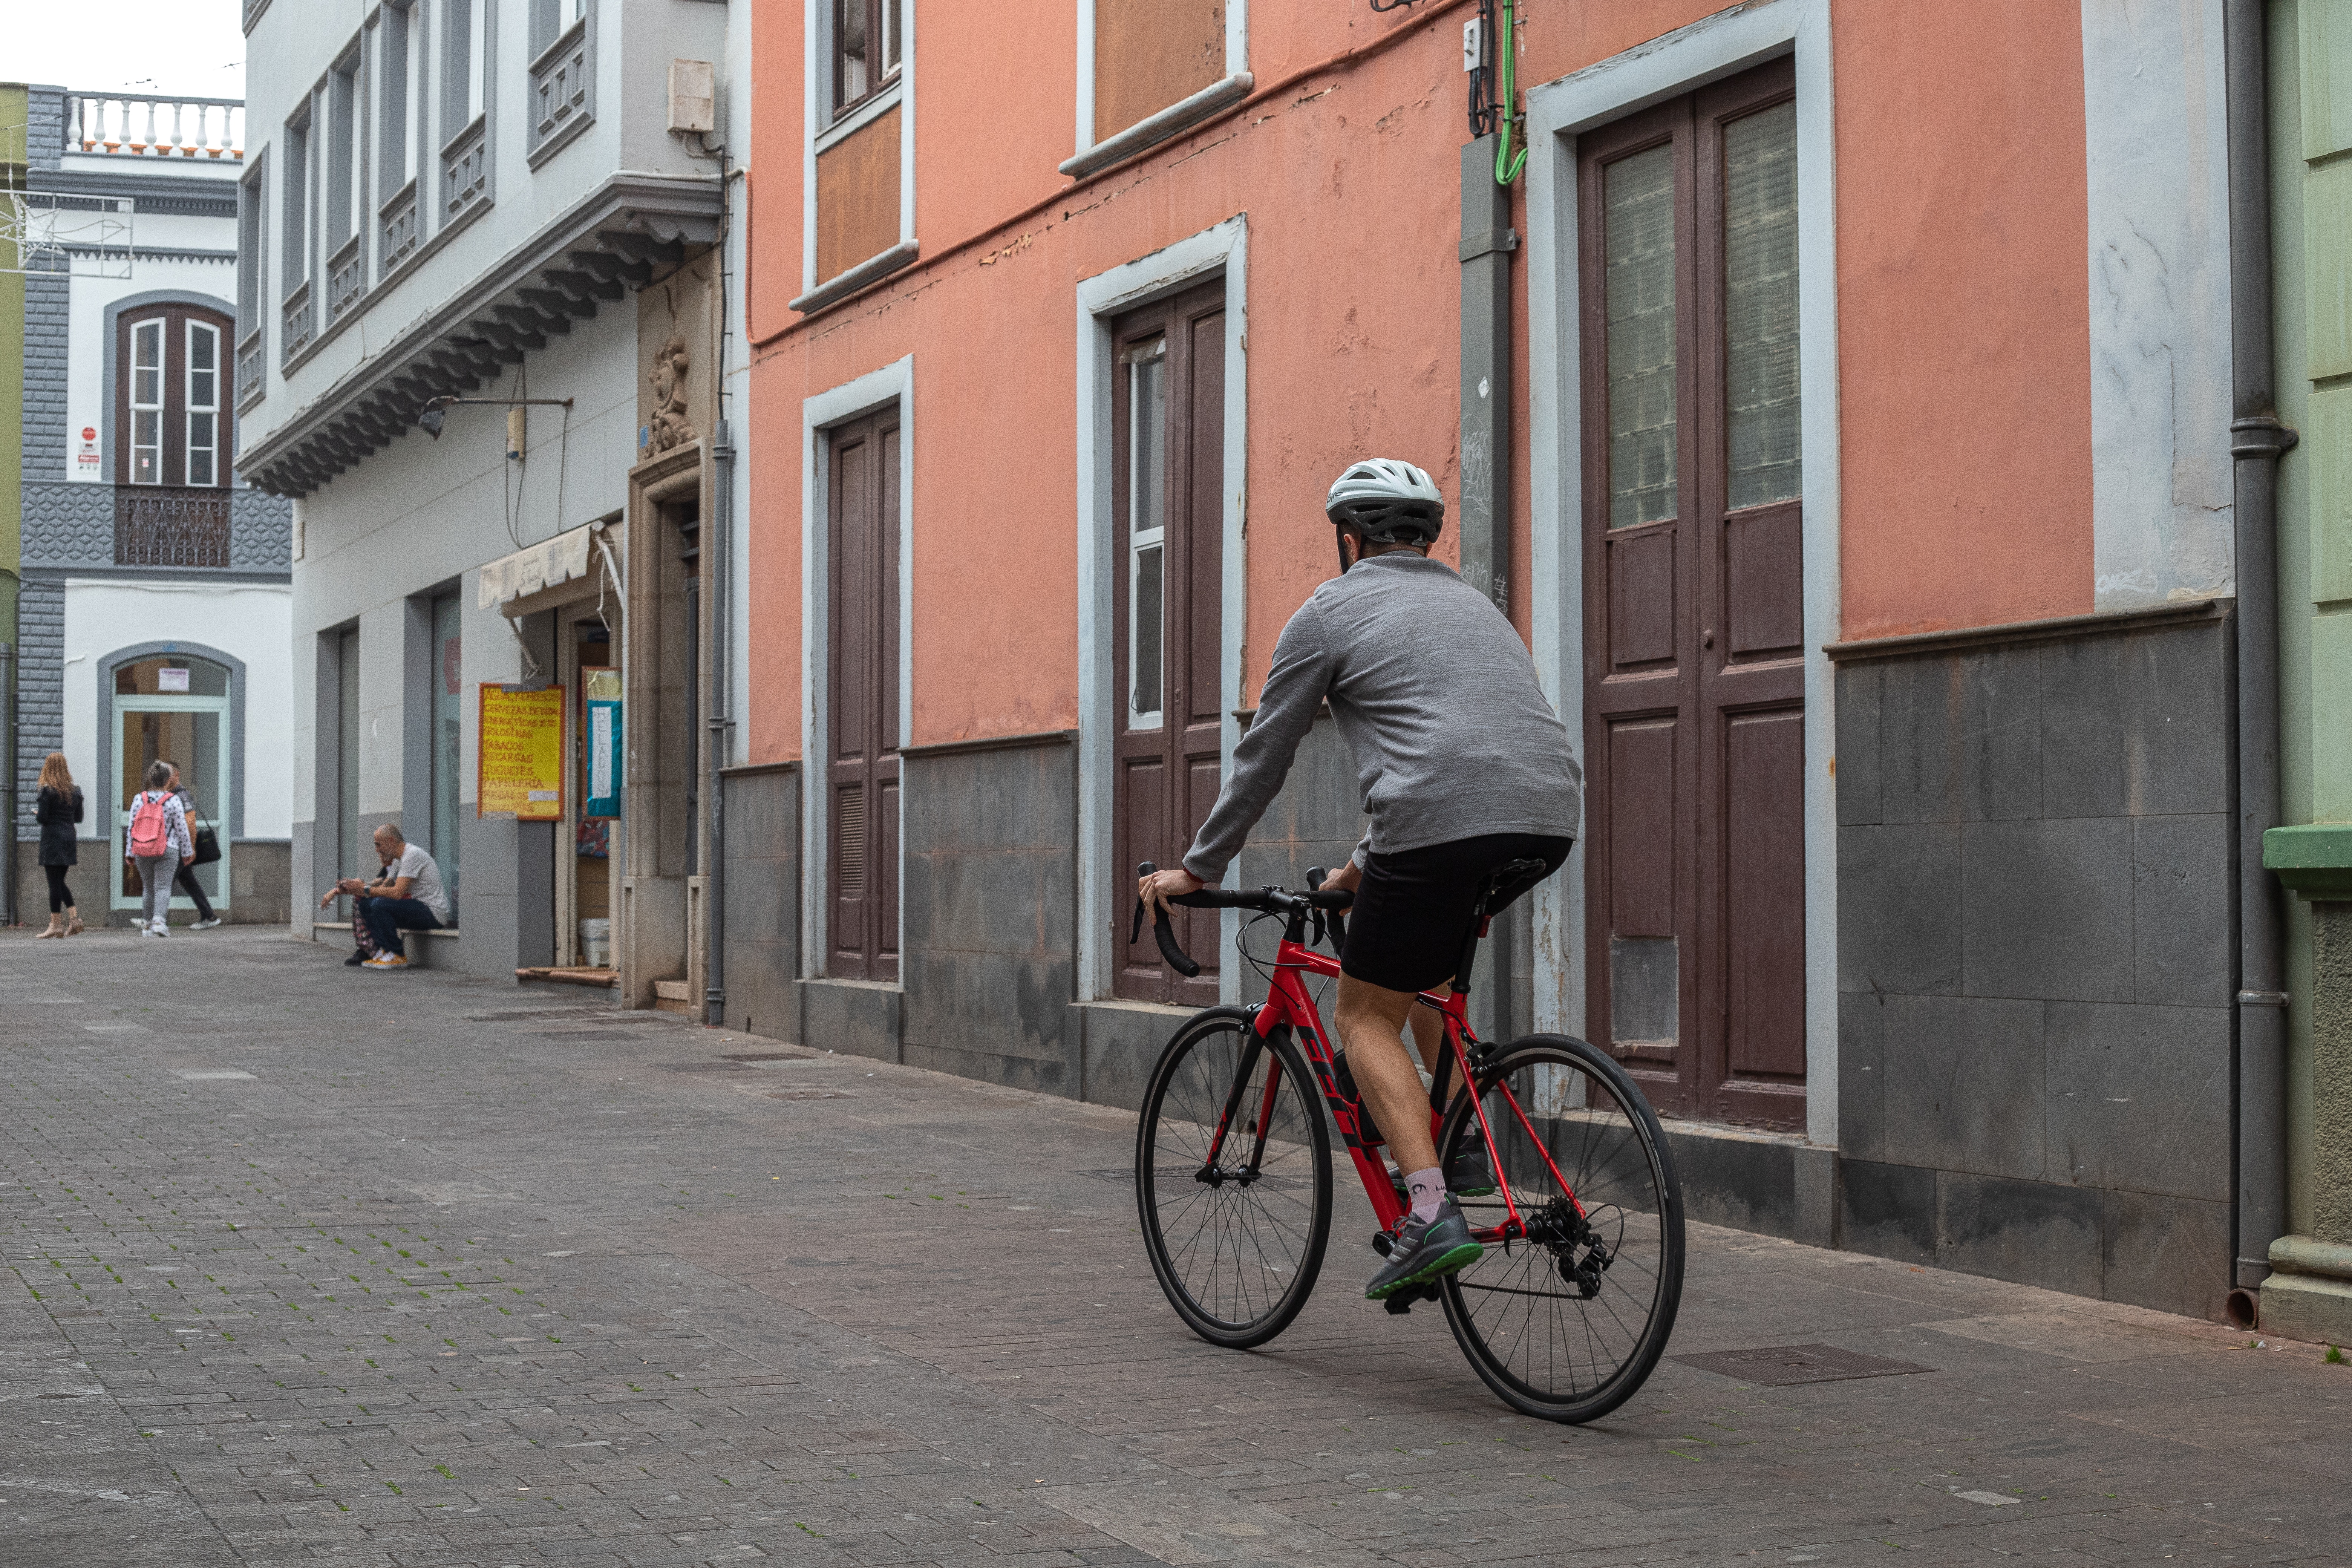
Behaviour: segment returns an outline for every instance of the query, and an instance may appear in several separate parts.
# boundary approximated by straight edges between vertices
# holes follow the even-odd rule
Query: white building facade
[[[237,310],[238,181],[246,164],[241,106],[229,101],[93,95],[37,86],[28,91],[27,177],[49,245],[26,256],[26,337],[16,861],[20,907],[46,908],[31,813],[44,755],[61,749],[90,806],[73,883],[85,920],[130,921],[141,899],[122,856],[128,805],[153,760],[176,762],[222,854],[195,872],[208,906],[230,922],[280,923],[288,917],[290,834],[289,701],[283,649],[289,625],[289,503],[252,488],[236,469],[231,365]],[[174,897],[176,918],[194,918],[194,900]]]
[[[713,551],[739,479],[720,438],[730,296],[728,72],[749,8],[695,0],[247,0],[253,151],[243,184],[237,391],[244,468],[293,504],[290,658],[293,926],[323,941],[345,941],[345,910],[314,907],[334,877],[373,869],[368,836],[387,822],[435,856],[455,901],[455,933],[409,943],[412,959],[498,978],[528,967],[589,967],[610,953],[630,1004],[681,1006],[699,984],[700,778],[723,753],[724,616],[712,616]],[[562,782],[556,800],[503,812],[478,789],[483,703],[562,687]],[[626,805],[588,797],[587,700],[618,700],[625,680]]]

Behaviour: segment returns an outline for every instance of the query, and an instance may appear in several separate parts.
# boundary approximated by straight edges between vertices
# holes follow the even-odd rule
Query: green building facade
[[[2352,1342],[2352,0],[2274,0],[2270,15],[2269,59],[2275,350],[2279,418],[2302,437],[2281,461],[2279,499],[2282,684],[2282,826],[2266,835],[2264,860],[2294,896],[2289,913],[2288,1233],[2271,1247],[2272,1276],[2262,1290],[2263,1327],[2294,1338]]]

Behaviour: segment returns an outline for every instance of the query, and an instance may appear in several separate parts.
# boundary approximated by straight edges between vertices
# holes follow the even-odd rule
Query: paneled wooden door
[[[1166,868],[1177,864],[1215,801],[1221,781],[1221,698],[1224,357],[1223,287],[1219,281],[1122,317],[1114,326],[1112,548],[1105,554],[1114,572],[1114,858],[1110,903],[1122,955],[1115,987],[1121,997],[1192,1006],[1212,1005],[1217,998],[1219,925],[1216,911],[1181,911],[1177,934],[1203,971],[1191,981],[1166,971],[1149,928],[1135,944],[1127,942],[1136,866],[1146,859]]]
[[[1805,1058],[1801,482],[1799,420],[1795,124],[1792,68],[1781,60],[1580,138],[1583,398],[1586,740],[1589,758],[1588,1029],[1626,1062],[1663,1112],[1764,1126],[1802,1126]]]
[[[895,407],[832,431],[828,546],[828,639],[827,878],[829,913],[828,974],[839,978],[892,982],[898,979],[899,863],[899,416]]]

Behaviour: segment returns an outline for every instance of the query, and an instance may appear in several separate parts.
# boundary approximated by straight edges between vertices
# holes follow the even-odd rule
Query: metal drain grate
[[[730,1060],[654,1064],[662,1070],[677,1073],[748,1073],[755,1070]]]
[[[1761,1386],[1780,1386],[1933,1372],[1930,1367],[1818,1343],[1681,1355],[1670,1359],[1687,1365]]]
[[[818,1100],[852,1097],[844,1091],[822,1089],[798,1089],[769,1092],[765,1097],[784,1100]]]
[[[777,1061],[795,1061],[815,1059],[799,1054],[776,1052],[772,1053],[757,1053],[728,1054],[721,1056],[723,1060],[740,1063],[761,1063]]]

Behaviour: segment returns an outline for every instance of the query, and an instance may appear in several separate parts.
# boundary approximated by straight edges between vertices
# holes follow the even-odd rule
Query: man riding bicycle
[[[1232,771],[1181,867],[1142,878],[1138,894],[1153,908],[1221,880],[1252,827],[1280,790],[1298,746],[1326,700],[1356,765],[1368,830],[1349,862],[1321,885],[1356,894],[1341,967],[1337,1021],[1350,1074],[1402,1172],[1411,1206],[1386,1260],[1365,1291],[1377,1300],[1459,1270],[1483,1255],[1448,1187],[1474,1195],[1495,1185],[1490,1155],[1464,1155],[1450,1173],[1438,1170],[1427,1094],[1402,1037],[1408,1020],[1427,1067],[1443,1073],[1443,1022],[1415,996],[1449,982],[1488,877],[1511,861],[1540,860],[1549,875],[1566,860],[1580,821],[1581,773],[1569,732],[1541,692],[1528,651],[1495,605],[1427,552],[1443,530],[1444,500],[1428,475],[1411,464],[1385,458],[1352,464],[1330,488],[1326,513],[1338,530],[1341,574],[1322,584],[1287,623],[1276,645],[1255,718],[1236,748]]]

